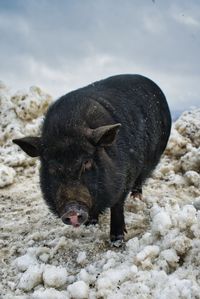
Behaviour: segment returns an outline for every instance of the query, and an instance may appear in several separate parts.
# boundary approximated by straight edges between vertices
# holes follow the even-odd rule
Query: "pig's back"
[[[122,124],[119,134],[118,141],[119,146],[123,147],[123,152],[129,154],[131,149],[133,163],[138,164],[138,167],[144,166],[143,172],[147,174],[156,166],[166,146],[170,134],[171,126],[171,117],[168,105],[165,97],[162,91],[154,82],[147,78],[139,75],[117,75],[101,81],[96,82],[88,87],[94,90],[96,94],[96,101],[102,105],[112,116],[114,121]]]
[[[62,97],[52,105],[47,113],[44,125],[43,131],[49,130],[50,124],[54,124],[55,129],[59,131],[57,128],[78,126],[82,127],[87,125],[91,128],[95,128],[99,126],[116,123],[121,123],[122,125],[120,129],[118,141],[121,144],[126,144],[136,153],[140,151],[140,159],[143,154],[148,159],[157,152],[161,153],[165,147],[170,133],[171,123],[171,118],[167,102],[164,95],[161,90],[154,82],[147,78],[140,75],[118,75],[99,81],[95,82],[87,86],[71,92]],[[141,153],[146,151],[146,154]]]
[[[116,122],[122,122],[122,132],[124,131],[125,135],[128,136],[129,142],[138,143],[142,146],[148,147],[153,141],[157,147],[158,142],[160,147],[161,148],[165,147],[170,133],[171,125],[171,117],[168,105],[165,97],[162,91],[154,82],[147,78],[140,75],[120,75],[96,82],[88,87],[91,87],[96,93],[98,95],[96,99],[100,103],[112,114]]]

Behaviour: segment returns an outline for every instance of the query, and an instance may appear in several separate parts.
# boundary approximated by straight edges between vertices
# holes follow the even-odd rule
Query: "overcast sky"
[[[72,90],[108,76],[121,73],[138,73],[150,77],[161,87],[167,97],[171,110],[184,110],[194,106],[200,107],[200,0],[80,0],[0,0],[0,79],[15,90],[27,88],[32,85],[38,85],[56,98]]]

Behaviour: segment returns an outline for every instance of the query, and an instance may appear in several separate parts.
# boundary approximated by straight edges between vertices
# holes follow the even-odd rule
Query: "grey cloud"
[[[117,73],[141,73],[150,76],[160,84],[169,98],[170,104],[173,109],[177,109],[181,105],[185,110],[191,103],[196,105],[200,90],[198,83],[200,72],[198,62],[200,43],[200,29],[198,25],[200,6],[196,1],[177,0],[173,1],[156,0],[154,4],[151,0],[119,1],[110,0],[94,1],[43,1],[6,0],[10,5],[2,5],[5,0],[0,3],[2,7],[0,15],[0,33],[2,44],[0,49],[1,67],[0,74],[3,81],[8,80],[10,85],[19,86],[37,84],[47,89],[56,96],[90,82]]]

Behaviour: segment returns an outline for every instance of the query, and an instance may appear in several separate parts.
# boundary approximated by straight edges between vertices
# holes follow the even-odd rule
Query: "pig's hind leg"
[[[142,189],[142,179],[139,177],[135,182],[131,190],[131,192],[130,196],[133,198],[140,198],[138,199],[143,200]]]

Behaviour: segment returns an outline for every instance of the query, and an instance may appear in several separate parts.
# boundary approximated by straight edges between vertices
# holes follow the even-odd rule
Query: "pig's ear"
[[[13,141],[14,143],[21,147],[21,149],[25,152],[30,156],[32,157],[36,157],[40,155],[41,149],[41,138],[39,137],[23,137],[25,138],[15,139]]]
[[[94,143],[95,145],[106,146],[107,146],[111,145],[114,141],[116,137],[118,131],[121,125],[120,123],[116,123],[118,124],[102,126],[92,130],[91,135],[91,139]]]

